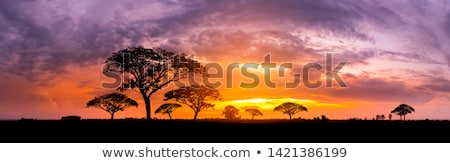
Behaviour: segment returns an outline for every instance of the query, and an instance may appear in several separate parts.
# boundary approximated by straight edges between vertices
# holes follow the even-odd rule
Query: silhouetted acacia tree
[[[134,100],[121,93],[109,93],[111,94],[106,94],[95,98],[91,100],[87,103],[87,107],[96,107],[105,111],[111,114],[111,120],[115,119],[114,118],[114,114],[118,111],[124,111],[125,108],[131,106],[138,106],[138,103]]]
[[[290,102],[286,102],[274,108],[274,111],[279,111],[285,114],[289,115],[289,119],[292,120],[292,117],[293,115],[302,111],[307,111],[307,108],[302,105],[296,103]]]
[[[194,112],[194,120],[196,120],[199,112],[206,109],[214,109],[214,104],[210,103],[207,102],[207,101],[220,99],[220,94],[218,90],[208,86],[198,85],[194,85],[190,86],[187,86],[181,87],[175,90],[170,91],[166,93],[165,94],[165,100],[168,100],[173,99],[190,107]]]
[[[118,73],[123,75],[123,82],[119,89],[120,90],[132,89],[138,91],[142,96],[144,100],[147,120],[151,120],[151,112],[150,97],[156,92],[160,90],[171,82],[176,81],[187,76],[188,72],[203,72],[201,71],[194,71],[201,67],[199,63],[193,59],[187,58],[185,54],[178,54],[158,48],[150,49],[139,46],[137,47],[132,47],[124,49],[114,53],[112,56],[107,59],[104,72],[111,73]]]
[[[263,114],[259,109],[255,108],[249,108],[245,110],[247,112],[251,114],[252,118],[252,120],[253,120],[255,116],[263,116]]]
[[[157,109],[155,110],[155,114],[162,113],[162,114],[166,114],[168,115],[170,120],[172,120],[171,113],[178,108],[182,107],[181,106],[180,104],[174,103],[166,103],[162,105]]]
[[[395,109],[390,112],[393,113],[394,113],[400,116],[400,120],[402,120],[402,116],[404,121],[407,113],[408,114],[414,112],[415,110],[414,108],[406,104],[400,104],[400,105],[395,108]]]
[[[229,105],[225,107],[223,112],[222,113],[226,119],[238,119],[240,118],[239,113],[239,109],[238,109],[235,107],[231,105]]]

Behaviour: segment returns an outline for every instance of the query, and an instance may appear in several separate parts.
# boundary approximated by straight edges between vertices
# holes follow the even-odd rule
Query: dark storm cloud
[[[34,1],[1,1],[0,4],[1,8],[0,12],[2,29],[5,29],[6,31],[2,33],[2,42],[3,48],[14,50],[25,48],[38,48],[46,46],[52,43],[52,40],[50,34],[50,30],[36,23],[31,17],[33,13],[28,12],[28,7],[34,5]],[[14,39],[9,40],[11,37],[19,37]]]
[[[334,59],[338,61],[345,61],[352,65],[359,64],[363,64],[367,65],[368,63],[366,61],[371,58],[378,57],[384,57],[389,58],[390,61],[395,61],[409,63],[417,63],[438,64],[442,64],[442,62],[435,61],[430,58],[426,55],[422,54],[419,52],[407,52],[409,53],[402,52],[398,52],[385,50],[373,49],[364,49],[360,51],[354,51],[346,50],[340,54],[336,55],[334,55]]]
[[[237,49],[235,54],[240,54],[249,46],[259,46],[262,55],[268,52],[277,53],[283,58],[301,58],[305,56],[312,57],[316,54],[321,53],[321,49],[313,49],[308,47],[309,43],[306,39],[293,36],[290,32],[297,30],[311,29],[317,32],[319,37],[327,38],[332,37],[355,40],[363,42],[375,42],[374,38],[365,26],[371,26],[387,30],[405,25],[407,22],[401,12],[411,10],[416,11],[417,6],[424,4],[405,4],[405,9],[396,10],[396,5],[374,1],[321,1],[267,0],[231,1],[145,1],[117,1],[113,3],[107,1],[0,1],[0,28],[4,31],[0,35],[0,43],[2,59],[0,69],[6,72],[20,75],[35,79],[41,72],[48,72],[56,74],[64,72],[64,65],[71,64],[89,65],[107,57],[113,52],[127,46],[144,44],[154,46],[161,46],[169,49],[180,50],[190,49],[207,56],[214,57],[221,55],[229,49]],[[423,25],[423,30],[429,38],[425,39],[429,46],[439,45],[439,41],[433,32]],[[361,62],[373,56],[370,51],[363,50],[354,63]],[[286,42],[281,46],[275,46],[271,43],[265,42],[269,38],[276,38]],[[355,57],[355,52],[342,53],[342,57]],[[444,28],[448,30],[448,22]]]
[[[303,1],[281,0],[277,1],[265,0],[257,0],[255,1],[236,1],[232,3],[225,1],[203,1],[185,13],[168,17],[157,22],[160,35],[167,33],[173,34],[181,31],[181,29],[184,31],[194,28],[203,27],[210,27],[227,26],[231,28],[235,26],[250,24],[262,29],[278,28],[281,30],[288,28],[302,27],[312,27],[321,29],[325,32],[331,32],[340,36],[351,36],[369,40],[369,36],[360,31],[354,26],[356,21],[361,20],[362,16],[356,10],[348,9],[345,5],[335,1]]]
[[[110,10],[118,10],[122,7],[126,9],[136,9],[137,6],[132,6],[132,3],[109,4],[105,1],[94,2],[95,5],[87,7],[88,12],[81,16],[76,16],[70,15],[70,9],[67,15],[55,15],[50,18],[56,20],[39,20],[36,16],[42,12],[46,13],[46,9],[39,5],[39,2],[33,1],[2,1],[0,12],[1,17],[0,22],[1,28],[5,29],[0,36],[2,49],[1,53],[3,60],[1,65],[8,65],[8,67],[2,66],[2,70],[8,72],[25,76],[30,79],[39,74],[31,74],[30,71],[35,69],[46,71],[54,72],[61,69],[65,64],[74,63],[85,63],[100,57],[105,57],[112,51],[122,47],[122,43],[127,40],[134,44],[140,44],[144,38],[171,37],[175,37],[185,31],[208,23],[205,19],[219,7],[226,3],[219,4],[215,3],[200,6],[200,8],[182,15],[169,16],[166,18],[153,21],[140,20],[134,21],[130,21],[125,17],[117,14],[111,15]],[[47,24],[51,22],[56,22],[52,24]],[[11,59],[16,59],[15,63]]]
[[[444,31],[446,31],[447,37],[449,37],[450,39],[450,13],[448,13],[447,16],[446,20],[443,27]]]
[[[2,1],[0,5],[0,13],[2,29],[7,29],[7,32],[2,32],[1,49],[1,54],[4,59],[0,61],[3,65],[11,65],[8,67],[4,67],[3,71],[30,77],[38,74],[29,74],[32,70],[44,68],[42,69],[44,70],[48,69],[53,70],[57,65],[64,64],[71,55],[76,57],[76,54],[72,53],[65,56],[63,52],[67,47],[61,46],[61,42],[65,42],[68,40],[58,40],[57,38],[60,34],[64,34],[71,31],[59,31],[56,29],[64,29],[70,19],[65,21],[63,16],[55,28],[45,26],[45,22],[40,22],[35,19],[39,13],[36,9],[32,8],[40,3],[36,1]],[[41,63],[43,67],[38,67]],[[15,56],[16,61],[13,60]]]
[[[301,30],[307,28],[319,31],[321,37],[331,37],[326,35],[328,35],[360,40],[365,41],[372,41],[372,38],[357,27],[357,23],[365,17],[359,13],[364,7],[353,7],[352,4],[340,4],[343,2],[327,1],[290,1],[283,0],[279,1],[242,1],[235,3],[224,3],[224,1],[206,1],[197,6],[190,9],[184,13],[156,21],[157,29],[161,29],[160,35],[166,37],[188,34],[185,44],[189,44],[196,53],[206,55],[212,58],[222,57],[223,53],[244,57],[248,47],[252,46],[259,47],[252,58],[258,57],[259,60],[262,56],[270,52],[280,58],[284,58],[289,61],[295,58],[310,58],[322,52],[319,50],[306,47],[308,43],[304,38],[298,38],[298,36],[293,36],[290,32],[294,30]],[[270,38],[275,38],[281,40],[284,46],[276,46],[274,42],[270,43]],[[170,43],[165,46],[172,47],[182,44],[178,41],[174,44]],[[398,16],[393,16],[393,18],[398,18]],[[292,42],[287,45],[286,42]]]
[[[438,92],[450,93],[450,80],[449,80],[445,78],[431,77],[427,82],[422,85],[416,88],[420,90],[426,89],[425,90],[439,91]]]
[[[447,14],[447,18],[443,27],[443,29],[446,33],[448,39],[450,39],[450,12],[448,13]],[[450,67],[450,52],[448,51],[446,51],[446,53],[445,58],[449,67]]]
[[[68,64],[74,64],[85,65],[95,63],[97,58],[104,58],[111,54],[113,51],[123,47],[122,43],[127,39],[129,41],[128,45],[136,45],[143,38],[147,36],[144,32],[146,29],[118,18],[118,20],[108,20],[104,23],[92,12],[88,10],[81,16],[73,14],[78,9],[71,9],[69,3],[64,3],[55,7],[45,3],[52,3],[49,1],[0,1],[0,28],[7,30],[0,34],[1,50],[1,54],[4,59],[0,61],[2,65],[9,65],[1,67],[3,71],[23,76],[30,80],[39,80],[40,73],[47,72],[56,74],[64,72],[64,66]]]

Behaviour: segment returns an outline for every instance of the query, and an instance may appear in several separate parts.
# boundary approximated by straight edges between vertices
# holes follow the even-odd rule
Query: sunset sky
[[[332,119],[364,118],[371,119],[378,114],[386,115],[399,104],[405,103],[414,107],[417,111],[405,117],[409,119],[450,119],[450,1],[443,0],[423,1],[398,0],[394,1],[367,1],[345,0],[338,1],[302,0],[182,0],[152,1],[142,0],[124,1],[97,0],[55,1],[1,0],[0,8],[0,119],[18,119],[22,118],[55,119],[69,115],[78,115],[84,118],[109,118],[109,114],[102,110],[86,107],[86,102],[94,97],[116,91],[99,87],[101,82],[111,80],[102,75],[103,62],[114,52],[131,46],[160,47],[171,51],[191,54],[203,64],[219,63],[225,70],[230,63],[255,63],[261,66],[265,56],[270,54],[272,60],[277,66],[270,77],[276,84],[275,89],[264,85],[265,73],[262,68],[248,70],[259,77],[261,83],[255,88],[240,88],[239,82],[253,82],[234,69],[232,88],[219,87],[223,100],[216,102],[215,110],[201,111],[198,118],[219,118],[225,105],[233,105],[241,109],[241,118],[251,118],[243,109],[253,107],[259,108],[265,114],[256,119],[289,118],[285,115],[273,112],[275,106],[287,101],[296,102],[307,107],[309,112],[300,112],[294,117],[311,118],[324,115]],[[340,62],[348,62],[338,74],[349,87],[343,88],[334,83],[333,87],[307,88],[303,85],[293,88],[285,88],[285,83],[293,81],[293,74],[301,73],[301,67],[308,63],[324,64],[327,52],[333,55],[333,68]],[[143,97],[133,91],[123,92],[138,101],[141,106],[116,113],[115,118],[133,117],[140,118],[145,116]],[[163,103],[163,94],[173,88],[173,85],[152,96],[152,112]],[[193,112],[185,107],[174,111],[173,118],[193,118]],[[286,70],[285,77],[278,77],[278,67],[284,63],[292,63],[295,67]],[[320,80],[325,84],[325,71],[314,71],[310,73],[312,81]],[[227,78],[211,80],[225,82]],[[155,115],[159,118],[167,118],[167,115]]]

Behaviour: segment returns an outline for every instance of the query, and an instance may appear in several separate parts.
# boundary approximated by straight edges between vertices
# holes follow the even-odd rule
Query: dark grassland
[[[215,120],[199,120],[195,122],[191,120],[154,120],[150,121],[142,120],[70,120],[66,121],[52,120],[21,120],[17,121],[0,121],[0,142],[42,142],[49,143],[53,142],[64,143],[86,142],[91,143],[112,143],[116,142],[125,143],[168,143],[172,142],[183,143],[199,143],[203,142],[218,143],[234,142],[261,143],[364,143],[375,143],[380,142],[389,143],[393,142],[400,143],[406,142],[410,143],[425,142],[431,143],[450,142],[450,121],[398,121],[342,120],[317,121],[309,120],[243,120],[237,121]]]

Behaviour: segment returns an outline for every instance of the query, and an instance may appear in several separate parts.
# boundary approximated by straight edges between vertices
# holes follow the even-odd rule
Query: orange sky
[[[379,114],[387,114],[402,101],[384,100],[347,97],[342,97],[336,96],[333,90],[346,89],[351,90],[355,84],[358,90],[357,81],[353,81],[350,77],[343,79],[349,86],[349,88],[324,88],[310,89],[301,84],[296,88],[284,88],[284,82],[293,80],[289,74],[284,78],[276,78],[277,73],[274,71],[272,79],[277,84],[277,88],[268,88],[264,83],[262,73],[257,75],[260,77],[260,84],[255,88],[243,88],[239,87],[240,82],[252,82],[243,76],[238,70],[233,73],[233,88],[227,88],[225,86],[225,79],[210,79],[210,82],[221,81],[224,85],[218,88],[224,100],[212,102],[217,105],[214,110],[207,110],[203,111],[199,114],[199,118],[222,118],[222,109],[229,104],[241,109],[240,114],[242,118],[251,118],[250,114],[244,111],[246,107],[257,107],[263,112],[264,116],[255,117],[259,119],[288,118],[287,116],[273,111],[274,107],[284,102],[295,102],[303,105],[308,108],[308,112],[302,112],[293,117],[309,118],[309,119],[323,115],[333,119],[364,118],[370,119]],[[71,115],[78,115],[84,118],[109,118],[109,114],[100,109],[90,108],[85,108],[86,102],[96,96],[111,92],[115,92],[117,90],[101,88],[100,85],[102,81],[111,82],[109,78],[102,76],[101,71],[102,66],[99,64],[82,68],[78,67],[74,69],[70,66],[66,67],[72,70],[70,74],[59,76],[42,89],[36,89],[36,93],[47,98],[33,103],[26,103],[18,104],[19,106],[36,107],[35,109],[19,111],[22,114],[10,117],[17,118],[23,117],[28,118],[57,119],[62,116]],[[144,103],[141,96],[136,92],[132,90],[123,92],[139,102],[140,106],[137,108],[132,107],[123,112],[118,112],[115,117],[120,118],[132,117],[133,118],[141,118],[145,116]],[[416,113],[407,116],[411,118],[424,118],[430,115],[429,111],[433,111],[436,106],[433,101],[420,105],[412,105],[418,108]],[[164,103],[163,98],[163,94],[174,87],[173,85],[160,91],[152,96],[152,111],[160,105]],[[172,116],[175,118],[192,119],[194,112],[184,105],[183,107],[175,111]],[[152,112],[152,117],[163,118],[167,118],[167,115],[154,115]],[[74,75],[84,77],[73,79]],[[332,96],[326,93],[331,91]],[[352,94],[345,96],[356,96]]]

